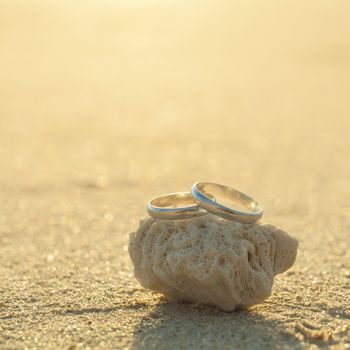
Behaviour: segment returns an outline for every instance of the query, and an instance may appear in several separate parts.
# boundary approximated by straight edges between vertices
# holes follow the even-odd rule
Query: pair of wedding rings
[[[150,216],[157,219],[168,220],[183,219],[187,219],[204,215],[210,213],[217,215],[228,220],[237,221],[243,223],[254,223],[262,217],[263,211],[261,206],[251,197],[243,193],[228,186],[210,182],[196,182],[192,187],[191,192],[181,192],[173,193],[151,199],[147,205],[147,209]],[[243,210],[221,204],[217,201],[216,196],[222,197],[235,203],[244,208]]]

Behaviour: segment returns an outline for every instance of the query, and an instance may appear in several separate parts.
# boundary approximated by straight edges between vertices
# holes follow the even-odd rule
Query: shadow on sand
[[[134,339],[131,348],[135,350],[144,349],[257,349],[265,348],[270,349],[282,349],[287,348],[302,349],[303,347],[298,339],[282,327],[277,321],[265,319],[253,311],[244,310],[228,313],[222,311],[214,307],[193,305],[187,303],[173,304],[166,302],[161,302],[154,311],[142,319],[134,331]]]

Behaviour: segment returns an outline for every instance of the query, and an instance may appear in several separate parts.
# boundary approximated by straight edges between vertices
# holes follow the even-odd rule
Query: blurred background
[[[1,180],[8,184],[60,186],[86,179],[118,186],[143,186],[148,190],[164,181],[164,191],[177,183],[183,189],[195,179],[220,179],[229,183],[259,183],[261,188],[275,185],[274,181],[289,176],[292,182],[301,180],[307,168],[324,172],[347,149],[350,105],[350,44],[349,3],[345,1],[217,1],[100,0],[79,1],[1,0],[0,85]],[[266,169],[275,168],[273,177],[265,178]]]

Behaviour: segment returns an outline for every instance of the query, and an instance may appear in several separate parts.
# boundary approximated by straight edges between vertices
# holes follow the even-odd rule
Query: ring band
[[[230,187],[210,182],[197,182],[192,187],[192,194],[196,202],[204,209],[214,214],[229,220],[237,221],[243,223],[254,223],[262,217],[263,211],[261,206],[253,199],[247,195]],[[228,207],[225,206],[212,199],[216,194],[234,202],[238,203],[246,209],[246,211],[239,210]]]
[[[150,200],[147,205],[147,210],[150,216],[154,218],[166,220],[184,219],[196,217],[201,216],[208,213],[198,205],[190,192],[178,192],[176,193],[172,193],[162,196],[157,197]]]

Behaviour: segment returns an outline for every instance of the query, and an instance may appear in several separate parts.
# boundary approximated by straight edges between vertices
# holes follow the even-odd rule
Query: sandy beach
[[[350,3],[346,1],[254,0],[225,1],[95,0],[83,1],[1,0],[0,8],[0,349],[350,349],[350,24],[349,19]],[[129,233],[136,230],[140,218],[146,215],[145,204],[150,197],[170,192],[187,190],[199,179],[231,185],[253,195],[264,207],[264,222],[274,224],[297,237],[300,242],[296,264],[288,271],[276,277],[273,293],[266,301],[247,310],[225,313],[214,307],[185,303],[170,304],[160,295],[142,288],[135,279],[127,250]]]

